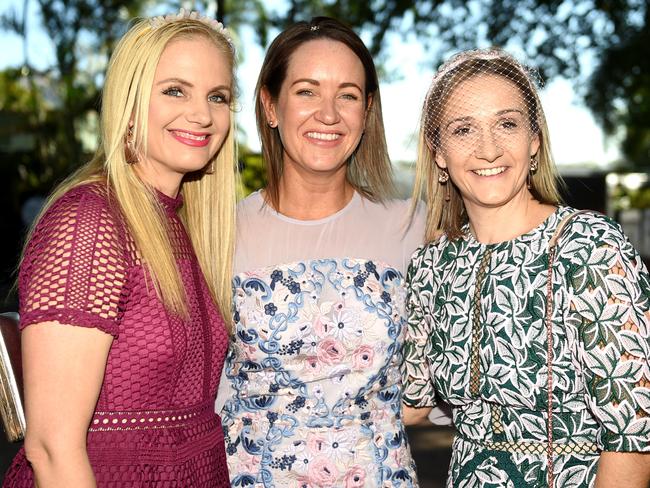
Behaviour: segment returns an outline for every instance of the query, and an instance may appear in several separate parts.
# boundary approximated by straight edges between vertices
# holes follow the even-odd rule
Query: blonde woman
[[[19,453],[5,478],[5,486],[109,487],[215,487],[228,485],[223,436],[213,405],[229,336],[224,317],[229,317],[231,260],[235,195],[235,151],[232,113],[234,55],[231,41],[221,24],[182,11],[178,15],[138,21],[121,40],[109,64],[103,98],[101,147],[96,157],[56,190],[32,231],[24,251],[19,278],[20,305],[24,361],[27,431],[24,450]]]
[[[592,212],[581,213],[560,203],[557,172],[550,151],[548,131],[533,74],[501,49],[462,52],[443,64],[434,78],[423,109],[418,168],[420,187],[426,186],[428,201],[427,243],[414,254],[408,273],[408,326],[405,343],[404,395],[406,423],[423,418],[436,401],[436,393],[452,407],[456,432],[447,486],[473,488],[499,486],[516,488],[547,487],[647,488],[650,481],[650,360],[650,289],[648,272],[639,255],[614,221]]]

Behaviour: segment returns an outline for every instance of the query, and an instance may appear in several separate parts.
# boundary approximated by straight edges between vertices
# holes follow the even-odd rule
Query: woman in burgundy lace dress
[[[213,405],[227,345],[225,318],[230,315],[230,272],[235,194],[234,132],[232,119],[234,54],[231,41],[221,24],[181,12],[178,16],[139,21],[121,40],[110,62],[103,95],[102,138],[99,154],[54,193],[32,231],[21,264],[19,280],[27,424],[25,447],[17,456],[5,478],[5,487],[77,487],[228,487],[223,436]]]

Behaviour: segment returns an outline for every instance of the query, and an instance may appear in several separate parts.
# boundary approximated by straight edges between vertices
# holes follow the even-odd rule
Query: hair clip
[[[319,26],[317,25],[312,25],[310,28],[311,31],[317,31],[319,30]]]
[[[186,19],[195,20],[201,22],[214,30],[224,37],[233,51],[234,53],[234,46],[233,41],[227,28],[220,22],[207,16],[202,16],[198,11],[188,11],[181,7],[177,14],[170,14],[163,16],[152,17],[149,22],[152,29],[156,29],[173,22]]]

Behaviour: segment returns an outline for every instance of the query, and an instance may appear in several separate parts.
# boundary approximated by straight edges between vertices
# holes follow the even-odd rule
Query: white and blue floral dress
[[[418,213],[408,229],[409,202],[399,200],[377,205],[357,193],[346,207],[330,217],[315,221],[301,221],[282,216],[266,205],[258,192],[240,203],[234,285],[235,331],[226,366],[226,375],[231,390],[222,412],[231,484],[236,487],[415,487],[417,480],[401,417],[401,351],[405,325],[405,290],[403,274],[410,255],[423,238],[423,221]]]

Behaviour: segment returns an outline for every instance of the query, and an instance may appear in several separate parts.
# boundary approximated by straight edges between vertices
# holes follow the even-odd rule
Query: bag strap
[[[561,220],[549,242],[548,247],[548,263],[547,290],[545,318],[547,333],[547,434],[547,478],[549,488],[553,488],[553,455],[554,451],[553,442],[553,378],[552,374],[553,356],[553,345],[552,324],[553,302],[552,275],[554,262],[557,254],[558,246],[558,242],[562,236],[564,231],[567,226],[577,215],[591,212],[588,210],[578,210],[568,215]]]

